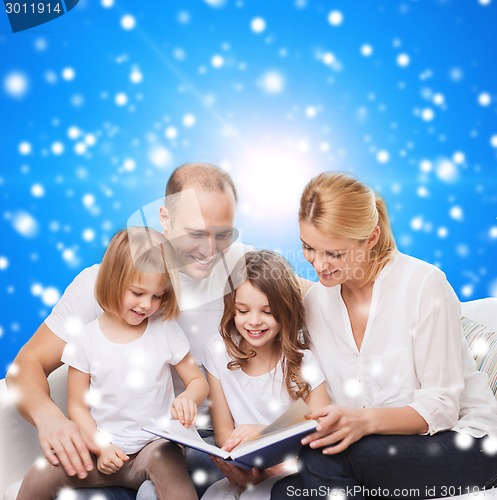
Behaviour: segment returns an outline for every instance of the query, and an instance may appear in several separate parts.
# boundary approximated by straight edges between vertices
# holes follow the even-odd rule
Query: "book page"
[[[251,441],[269,435],[300,423],[306,421],[305,415],[310,412],[310,409],[303,399],[300,398],[293,402],[282,415],[247,441]]]

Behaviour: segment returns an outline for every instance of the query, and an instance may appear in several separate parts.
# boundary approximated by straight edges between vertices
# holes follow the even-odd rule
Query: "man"
[[[192,356],[202,365],[204,347],[211,336],[217,334],[223,308],[223,297],[228,269],[247,251],[241,244],[231,244],[238,234],[233,226],[237,196],[236,189],[229,175],[213,165],[202,163],[189,163],[178,168],[173,172],[166,186],[166,204],[160,208],[160,221],[164,232],[173,246],[176,264],[180,272],[179,302],[181,311],[178,321],[190,343]],[[47,458],[54,465],[61,464],[69,475],[84,478],[94,465],[89,454],[97,451],[73,422],[67,419],[50,398],[47,376],[62,364],[60,360],[63,349],[73,330],[99,316],[101,312],[93,292],[99,266],[93,266],[82,271],[68,287],[57,305],[17,356],[6,378],[9,388],[15,388],[20,396],[17,410],[36,427],[41,447]],[[198,427],[209,428],[206,408],[199,409]],[[119,488],[115,493],[114,498],[124,498],[130,494]],[[214,475],[210,480],[214,481],[220,476]]]

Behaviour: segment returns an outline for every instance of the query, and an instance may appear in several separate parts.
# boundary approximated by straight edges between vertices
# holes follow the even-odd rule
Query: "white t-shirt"
[[[222,338],[218,337],[206,349],[204,364],[206,369],[220,382],[236,426],[243,424],[269,424],[282,414],[292,401],[285,384],[281,363],[277,364],[271,372],[258,376],[250,376],[241,369],[229,370],[226,365],[231,361]],[[313,355],[309,350],[304,350],[304,357],[302,363],[302,373],[312,390],[325,381],[325,377]]]
[[[253,250],[253,247],[238,243],[234,243],[225,254],[224,259],[219,260],[209,276],[203,280],[194,279],[180,272],[180,289],[179,293],[180,313],[176,320],[183,331],[190,345],[191,354],[202,369],[205,348],[211,338],[219,334],[219,326],[224,307],[223,297],[227,290],[227,275],[226,266],[230,272],[238,260],[249,251]],[[81,330],[82,326],[92,321],[103,313],[94,295],[94,289],[100,265],[96,264],[81,271],[67,288],[49,316],[45,320],[45,324],[58,336],[65,342],[69,342],[73,335],[77,335]],[[196,423],[199,428],[211,428],[207,403],[206,401],[198,408],[199,416]],[[184,385],[173,369],[173,380],[175,393],[179,394],[184,391]]]
[[[159,419],[169,415],[174,396],[170,366],[179,363],[189,351],[188,341],[175,321],[165,321],[150,319],[142,336],[134,341],[122,344],[112,342],[105,337],[97,319],[83,327],[80,335],[74,335],[66,345],[62,357],[63,362],[85,373],[90,374],[90,387],[89,398],[90,412],[99,430],[107,434],[110,441],[128,453],[135,453],[155,438],[140,429],[150,423],[151,418]]]
[[[324,371],[333,400],[336,404],[357,407],[394,407],[411,406],[427,421],[430,434],[450,429],[481,437],[488,433],[497,437],[497,402],[489,389],[487,376],[477,371],[469,349],[461,334],[460,307],[459,301],[442,271],[432,265],[396,251],[393,258],[382,270],[374,283],[369,316],[360,352],[355,343],[346,306],[342,299],[340,286],[327,288],[319,283],[313,285],[305,296],[306,322],[314,353]]]

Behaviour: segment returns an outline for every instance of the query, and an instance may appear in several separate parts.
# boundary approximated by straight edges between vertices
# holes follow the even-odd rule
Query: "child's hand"
[[[234,448],[244,441],[259,433],[265,426],[258,424],[241,424],[235,428],[224,444],[222,449],[230,452]]]
[[[97,469],[104,474],[110,475],[118,471],[124,464],[128,459],[129,461],[129,456],[122,450],[118,447],[110,443],[102,447],[99,455],[97,461]]]
[[[197,406],[195,402],[191,399],[187,397],[178,396],[172,403],[171,412],[173,418],[179,420],[182,425],[187,428],[194,423],[197,413]]]

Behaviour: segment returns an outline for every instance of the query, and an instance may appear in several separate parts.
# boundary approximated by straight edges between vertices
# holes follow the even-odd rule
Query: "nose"
[[[316,252],[315,252],[313,257],[314,257],[311,263],[316,271],[316,272],[321,273],[328,270],[329,268],[329,263],[324,252],[320,252],[318,251]]]
[[[147,295],[143,295],[140,299],[140,304],[139,304],[141,308],[146,310],[150,308],[151,306],[151,297]]]
[[[215,255],[218,251],[215,238],[214,236],[205,236],[207,237],[203,238],[199,248],[199,250],[201,254],[204,258],[209,258]]]
[[[262,323],[261,318],[259,312],[255,311],[254,311],[250,314],[249,321],[249,325],[254,326],[260,325]]]

